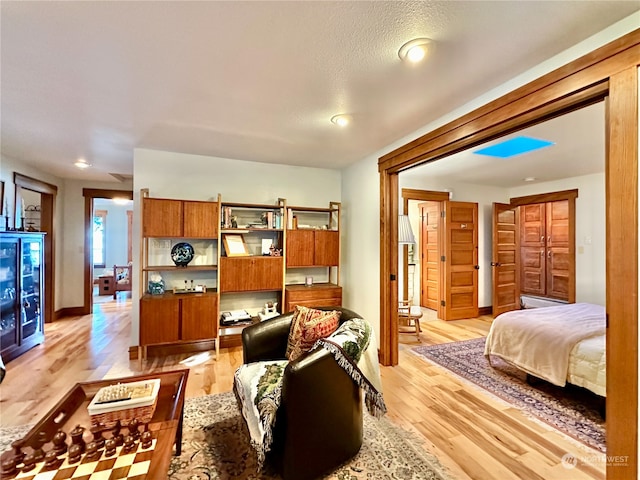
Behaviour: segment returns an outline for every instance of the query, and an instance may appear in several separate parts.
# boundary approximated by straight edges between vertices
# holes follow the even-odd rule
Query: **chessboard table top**
[[[66,393],[63,398],[23,437],[25,448],[37,444],[40,432],[44,432],[46,438],[51,439],[59,429],[68,434],[77,424],[85,428],[85,434],[89,433],[91,426],[91,419],[87,407],[100,388],[118,383],[123,383],[154,379],[160,379],[160,387],[156,407],[149,425],[149,429],[156,440],[155,446],[147,475],[147,479],[164,478],[168,470],[175,442],[179,451],[181,440],[181,428],[186,386],[189,369],[179,370],[95,381],[78,383]],[[11,451],[2,453],[2,461],[12,455]]]

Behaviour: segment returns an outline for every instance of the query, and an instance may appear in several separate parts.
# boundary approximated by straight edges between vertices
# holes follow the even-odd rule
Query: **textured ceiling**
[[[638,10],[638,1],[390,2],[0,2],[1,27],[1,127],[2,154],[23,161],[61,177],[116,181],[109,173],[131,175],[134,148],[141,147],[256,161],[335,168],[343,167],[374,152],[474,98]],[[410,68],[398,59],[397,50],[408,39],[427,36],[436,43],[428,63]],[[332,115],[343,112],[353,115],[354,124],[343,130],[328,122]],[[71,165],[77,158],[84,158],[94,167],[82,172]]]

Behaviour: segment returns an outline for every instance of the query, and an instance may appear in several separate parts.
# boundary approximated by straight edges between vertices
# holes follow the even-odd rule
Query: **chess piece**
[[[151,432],[147,430],[142,433],[141,438],[141,445],[143,449],[147,449],[151,447],[153,437]]]
[[[102,454],[102,450],[99,449],[97,443],[93,441],[90,441],[86,446],[86,452],[85,459],[91,461],[98,460]]]
[[[45,443],[47,443],[46,432],[39,432],[36,440],[34,443],[33,448],[34,452],[33,453],[36,463],[41,461],[45,458],[45,454],[42,448]]]
[[[81,448],[78,444],[74,443],[69,447],[68,453],[69,451],[68,462],[69,464],[73,464],[79,462],[81,458],[82,453],[82,449]]]
[[[120,420],[117,420],[112,430],[112,437],[114,440],[116,444],[116,446],[122,446],[124,442],[124,437],[122,433],[120,433],[121,428],[121,424]]]
[[[135,418],[130,421],[128,426],[129,434],[130,435],[137,441],[140,437],[140,433],[138,428],[140,424],[139,420]]]
[[[59,456],[67,452],[68,447],[66,443],[66,437],[67,437],[66,433],[59,429],[53,437],[52,441],[54,445],[53,450]]]
[[[45,458],[44,469],[48,471],[56,469],[62,464],[63,460],[59,459],[57,454],[56,454],[55,450],[50,450],[46,453]]]
[[[83,435],[85,428],[78,425],[69,433],[72,438],[72,443],[79,446],[81,450],[80,451],[81,454],[85,452],[86,446],[85,442],[83,438]]]
[[[15,457],[11,457],[1,463],[1,471],[3,479],[6,475],[8,477],[14,475],[17,471],[16,466],[18,462],[16,462],[16,458]]]
[[[123,453],[128,454],[126,453],[131,453],[135,448],[135,440],[133,436],[129,435],[125,438],[124,442]]]
[[[23,461],[25,454],[22,450],[22,446],[23,447],[25,443],[24,439],[19,439],[14,441],[11,445],[14,450],[14,455],[13,457],[15,460],[16,465],[20,464]]]
[[[26,455],[23,460],[23,464],[24,464],[21,470],[23,473],[31,471],[35,466],[36,462],[36,460],[33,452]]]
[[[109,457],[115,454],[116,450],[116,443],[114,439],[110,438],[105,441],[105,457]]]
[[[104,427],[99,424],[95,424],[97,425],[92,426],[90,430],[90,431],[93,435],[93,443],[94,441],[97,445],[98,450],[99,449],[103,448],[105,444],[105,440],[103,436],[102,437],[103,428]]]

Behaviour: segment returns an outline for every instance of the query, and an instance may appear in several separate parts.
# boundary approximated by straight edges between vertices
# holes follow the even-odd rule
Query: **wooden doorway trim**
[[[93,266],[91,260],[92,255],[93,231],[92,225],[93,205],[94,198],[114,199],[112,198],[125,198],[129,200],[133,200],[133,191],[121,190],[97,189],[83,188],[83,195],[85,199],[84,218],[84,228],[85,232],[84,241],[84,290],[82,312],[78,313],[84,315],[92,313],[93,309]]]
[[[449,193],[445,192],[424,190],[403,188],[401,192],[403,200],[403,212],[408,215],[409,200],[423,201],[444,201],[449,200]],[[403,292],[404,298],[408,299],[408,246],[404,244],[403,249]]]
[[[640,28],[463,116],[379,158],[380,186],[380,289],[380,360],[385,365],[396,365],[398,360],[397,313],[392,306],[397,305],[397,255],[398,173],[409,168],[441,159],[485,142],[606,99],[606,252],[606,306],[608,319],[607,338],[607,455],[621,455],[626,460],[623,465],[607,465],[607,479],[637,479],[638,371],[638,67],[640,61]]]
[[[27,189],[41,194],[41,213],[40,230],[46,233],[44,236],[44,294],[45,309],[44,313],[44,323],[54,322],[55,316],[55,233],[55,221],[56,199],[58,187],[54,185],[14,172],[15,196],[14,206],[18,205],[18,192],[19,188]]]

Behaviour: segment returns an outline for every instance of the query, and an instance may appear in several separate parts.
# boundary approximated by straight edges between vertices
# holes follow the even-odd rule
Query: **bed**
[[[132,282],[131,281],[131,274],[132,264],[122,266],[114,265],[113,267],[114,287],[114,291],[113,298],[116,299],[118,291],[131,291]]]
[[[499,357],[530,375],[537,377],[562,387],[569,383],[585,388],[602,397],[606,397],[605,307],[598,305],[583,303],[576,303],[556,306],[519,310],[504,313],[495,318],[486,339],[485,355],[491,364],[491,356]]]

